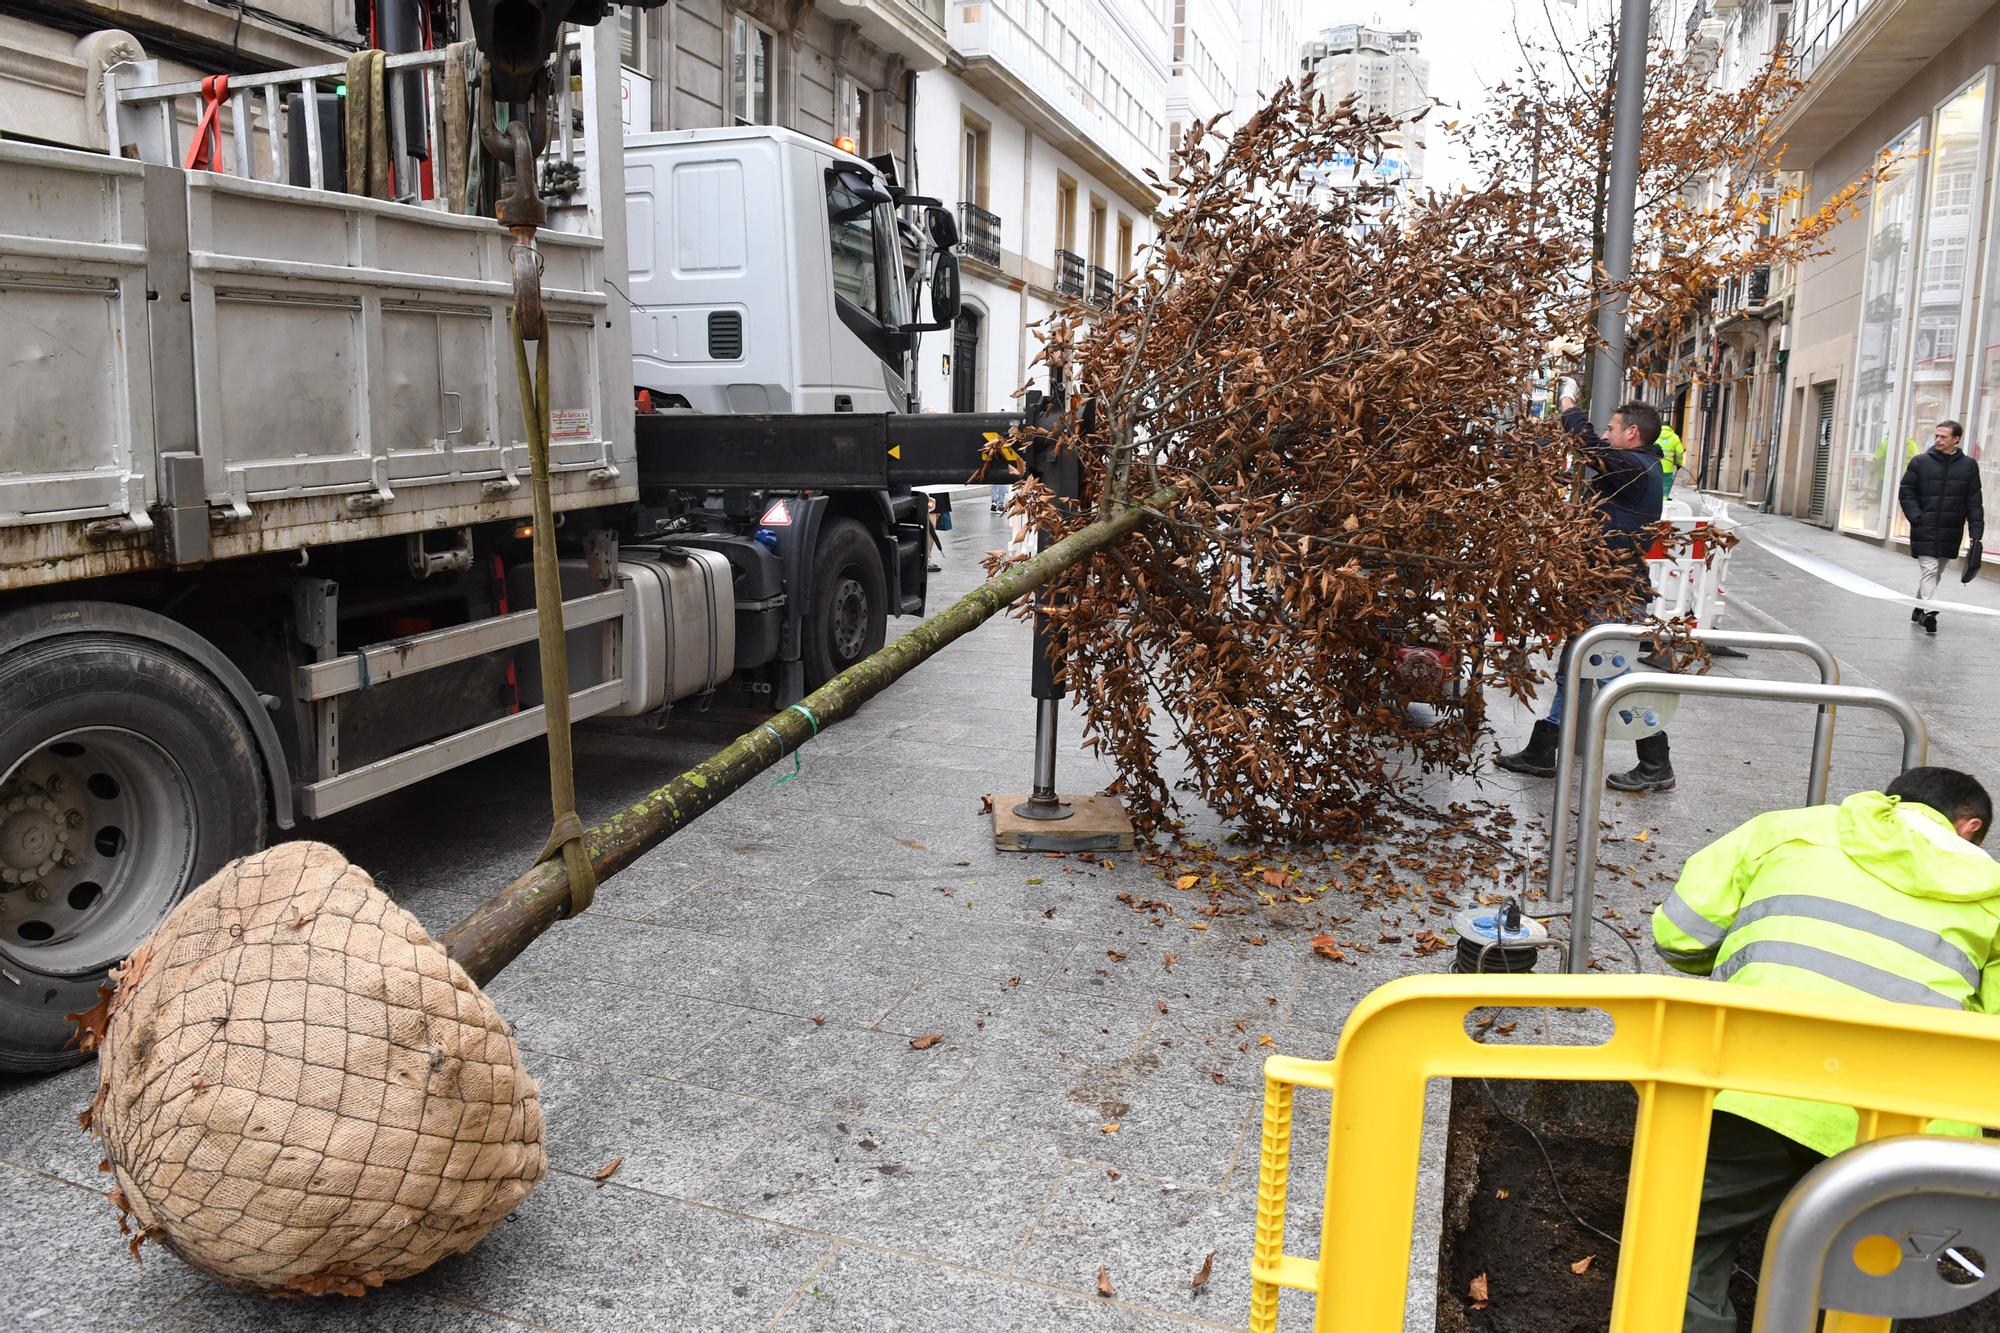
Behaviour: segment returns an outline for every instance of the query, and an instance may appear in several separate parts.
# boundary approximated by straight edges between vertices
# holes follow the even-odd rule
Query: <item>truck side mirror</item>
[[[927,210],[928,231],[935,246],[939,251],[952,250],[959,242],[960,238],[955,220],[949,211],[940,207],[934,207]]]
[[[942,246],[935,255],[931,281],[930,303],[932,319],[941,325],[948,325],[956,320],[962,304],[961,273],[958,256],[948,248]]]
[[[958,256],[948,249],[940,249],[935,252],[930,279],[930,304],[932,321],[902,325],[902,331],[908,333],[939,331],[952,328],[962,306],[961,277]]]

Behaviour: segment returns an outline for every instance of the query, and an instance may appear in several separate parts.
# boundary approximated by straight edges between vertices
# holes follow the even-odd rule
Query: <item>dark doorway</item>
[[[961,308],[954,325],[952,398],[951,411],[968,414],[978,410],[976,399],[977,368],[982,317],[973,309]]]

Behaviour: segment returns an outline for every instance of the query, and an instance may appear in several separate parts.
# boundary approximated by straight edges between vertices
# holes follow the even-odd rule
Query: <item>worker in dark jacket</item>
[[[1612,414],[1606,436],[1599,436],[1572,396],[1561,400],[1564,426],[1589,464],[1611,558],[1629,566],[1632,580],[1629,600],[1605,607],[1598,624],[1639,618],[1650,595],[1650,581],[1643,554],[1651,543],[1646,529],[1661,519],[1663,500],[1662,456],[1658,446],[1662,418],[1656,406],[1638,402],[1625,403]],[[1504,770],[1547,778],[1555,774],[1560,724],[1565,706],[1559,667],[1557,691],[1547,718],[1536,722],[1527,747],[1497,760]],[[1638,764],[1633,770],[1608,777],[1607,785],[1620,791],[1670,790],[1675,782],[1667,736],[1663,733],[1637,742]]]
[[[1961,450],[1962,426],[1956,421],[1943,421],[1934,428],[1933,447],[1909,461],[1899,487],[1899,504],[1910,526],[1911,554],[1918,560],[1920,569],[1918,599],[1927,602],[1934,594],[1945,563],[1958,556],[1962,539],[1969,528],[1970,541],[1961,582],[1969,582],[1979,572],[1983,534],[1983,506],[1979,466]],[[1912,608],[1912,621],[1934,635],[1937,630],[1937,610],[1919,606]]]

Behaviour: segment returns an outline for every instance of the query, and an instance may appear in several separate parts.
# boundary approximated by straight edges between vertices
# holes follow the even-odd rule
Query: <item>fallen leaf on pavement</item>
[[[1189,874],[1178,877],[1175,881],[1175,887],[1182,890],[1192,889],[1199,882],[1199,875]]]
[[[1570,1269],[1573,1273],[1582,1274],[1588,1271],[1594,1259],[1594,1255],[1587,1255],[1570,1265]]]
[[[1507,1199],[1511,1193],[1505,1188],[1496,1189],[1496,1199],[1503,1200]]]
[[[1214,1251],[1209,1251],[1201,1267],[1192,1279],[1191,1290],[1199,1292],[1209,1281],[1212,1273],[1213,1261],[1215,1256]]]
[[[1334,961],[1344,961],[1344,953],[1338,946],[1334,936],[1322,933],[1311,938],[1311,948],[1314,953]]]
[[[1114,1168],[1108,1167],[1106,1169],[1107,1178],[1114,1181],[1120,1179],[1121,1173]]]
[[[1257,947],[1263,947],[1266,943],[1266,939],[1261,935],[1254,935],[1248,938],[1248,943]]]
[[[1482,1273],[1472,1279],[1469,1285],[1469,1293],[1474,1309],[1485,1309],[1489,1302],[1488,1274]]]
[[[916,850],[920,851],[927,850],[924,845],[919,842],[909,839],[904,839],[900,838],[895,841],[900,845],[912,850]]]
[[[621,1155],[595,1173],[595,1178],[600,1184],[609,1180],[618,1170],[621,1166],[624,1159]]]
[[[1107,1266],[1101,1265],[1099,1271],[1096,1288],[1098,1296],[1105,1297],[1112,1297],[1115,1293],[1115,1289],[1109,1277]]]
[[[1212,1081],[1218,1085],[1224,1084],[1225,1079],[1223,1073],[1214,1070],[1211,1074]]]
[[[1638,843],[1644,843],[1650,838],[1651,832],[1649,829],[1643,829],[1633,835],[1631,840]]]
[[[1126,955],[1115,950],[1107,950],[1106,955],[1112,962],[1120,962],[1125,961]]]
[[[991,814],[994,808],[993,797],[990,794],[981,796],[979,811],[980,814]]]
[[[933,1033],[912,1038],[909,1044],[914,1050],[926,1050],[942,1041],[942,1034]]]
[[[811,1021],[817,1026],[823,1025],[827,1021],[824,1015],[816,1015],[811,1015]]]
[[[1165,953],[1162,958],[1163,966],[1167,971],[1171,971],[1174,965],[1178,960],[1177,955],[1170,953]]]
[[[1274,1047],[1275,1043],[1273,1039],[1270,1035],[1266,1034],[1259,1037],[1258,1042],[1259,1046]]]
[[[1101,1126],[1101,1133],[1110,1134],[1118,1132],[1122,1126],[1122,1122],[1109,1122]]]
[[[1056,906],[1051,906],[1042,913],[1045,919],[1053,918],[1057,912]]]
[[[1270,888],[1281,889],[1289,886],[1293,878],[1286,872],[1279,870],[1263,870],[1261,877],[1264,883]]]

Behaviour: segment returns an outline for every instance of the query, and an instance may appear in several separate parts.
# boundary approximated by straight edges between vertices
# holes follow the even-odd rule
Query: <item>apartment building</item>
[[[1131,274],[1155,232],[1153,217],[1161,199],[1145,173],[1166,170],[1171,0],[953,0],[946,20],[951,62],[917,80],[915,146],[919,187],[954,204],[960,216],[965,304],[949,343],[931,334],[923,345],[919,383],[926,410],[999,411],[1018,407],[1016,392],[1030,380],[1038,345],[1033,326],[1072,302],[1108,306],[1119,280]]]
[[[1225,133],[1236,109],[1235,83],[1241,43],[1239,11],[1233,0],[1171,0],[1171,63],[1166,108],[1169,147],[1178,147],[1189,125],[1219,116],[1225,117],[1222,127]]]
[[[1407,119],[1429,105],[1429,61],[1421,53],[1421,34],[1414,31],[1389,31],[1356,24],[1331,26],[1303,45],[1297,62],[1300,76],[1310,81],[1323,104],[1334,105],[1353,95],[1361,111]],[[1320,184],[1332,189],[1388,185],[1407,193],[1423,186],[1425,145],[1421,121],[1387,136],[1384,157],[1368,165],[1348,159],[1328,164]]]
[[[1281,85],[1298,78],[1298,62],[1304,27],[1304,0],[1236,0],[1239,36],[1236,74],[1234,78],[1236,122],[1240,123],[1267,102]]]
[[[1948,417],[1966,424],[1966,449],[1980,462],[1989,495],[2000,494],[2000,219],[1992,186],[2000,7],[1989,0],[1796,0],[1789,16],[1790,37],[1808,88],[1776,128],[1788,146],[1786,165],[1806,173],[1809,206],[1816,206],[1888,152],[1901,157],[1900,169],[1872,195],[1863,215],[1837,229],[1832,253],[1801,265],[1792,299],[1779,456],[1771,489],[1775,507],[1867,540],[1893,545],[1908,536],[1893,497],[1904,463],[1927,443],[1933,424]],[[1988,534],[1988,550],[2000,550],[2000,528]]]

